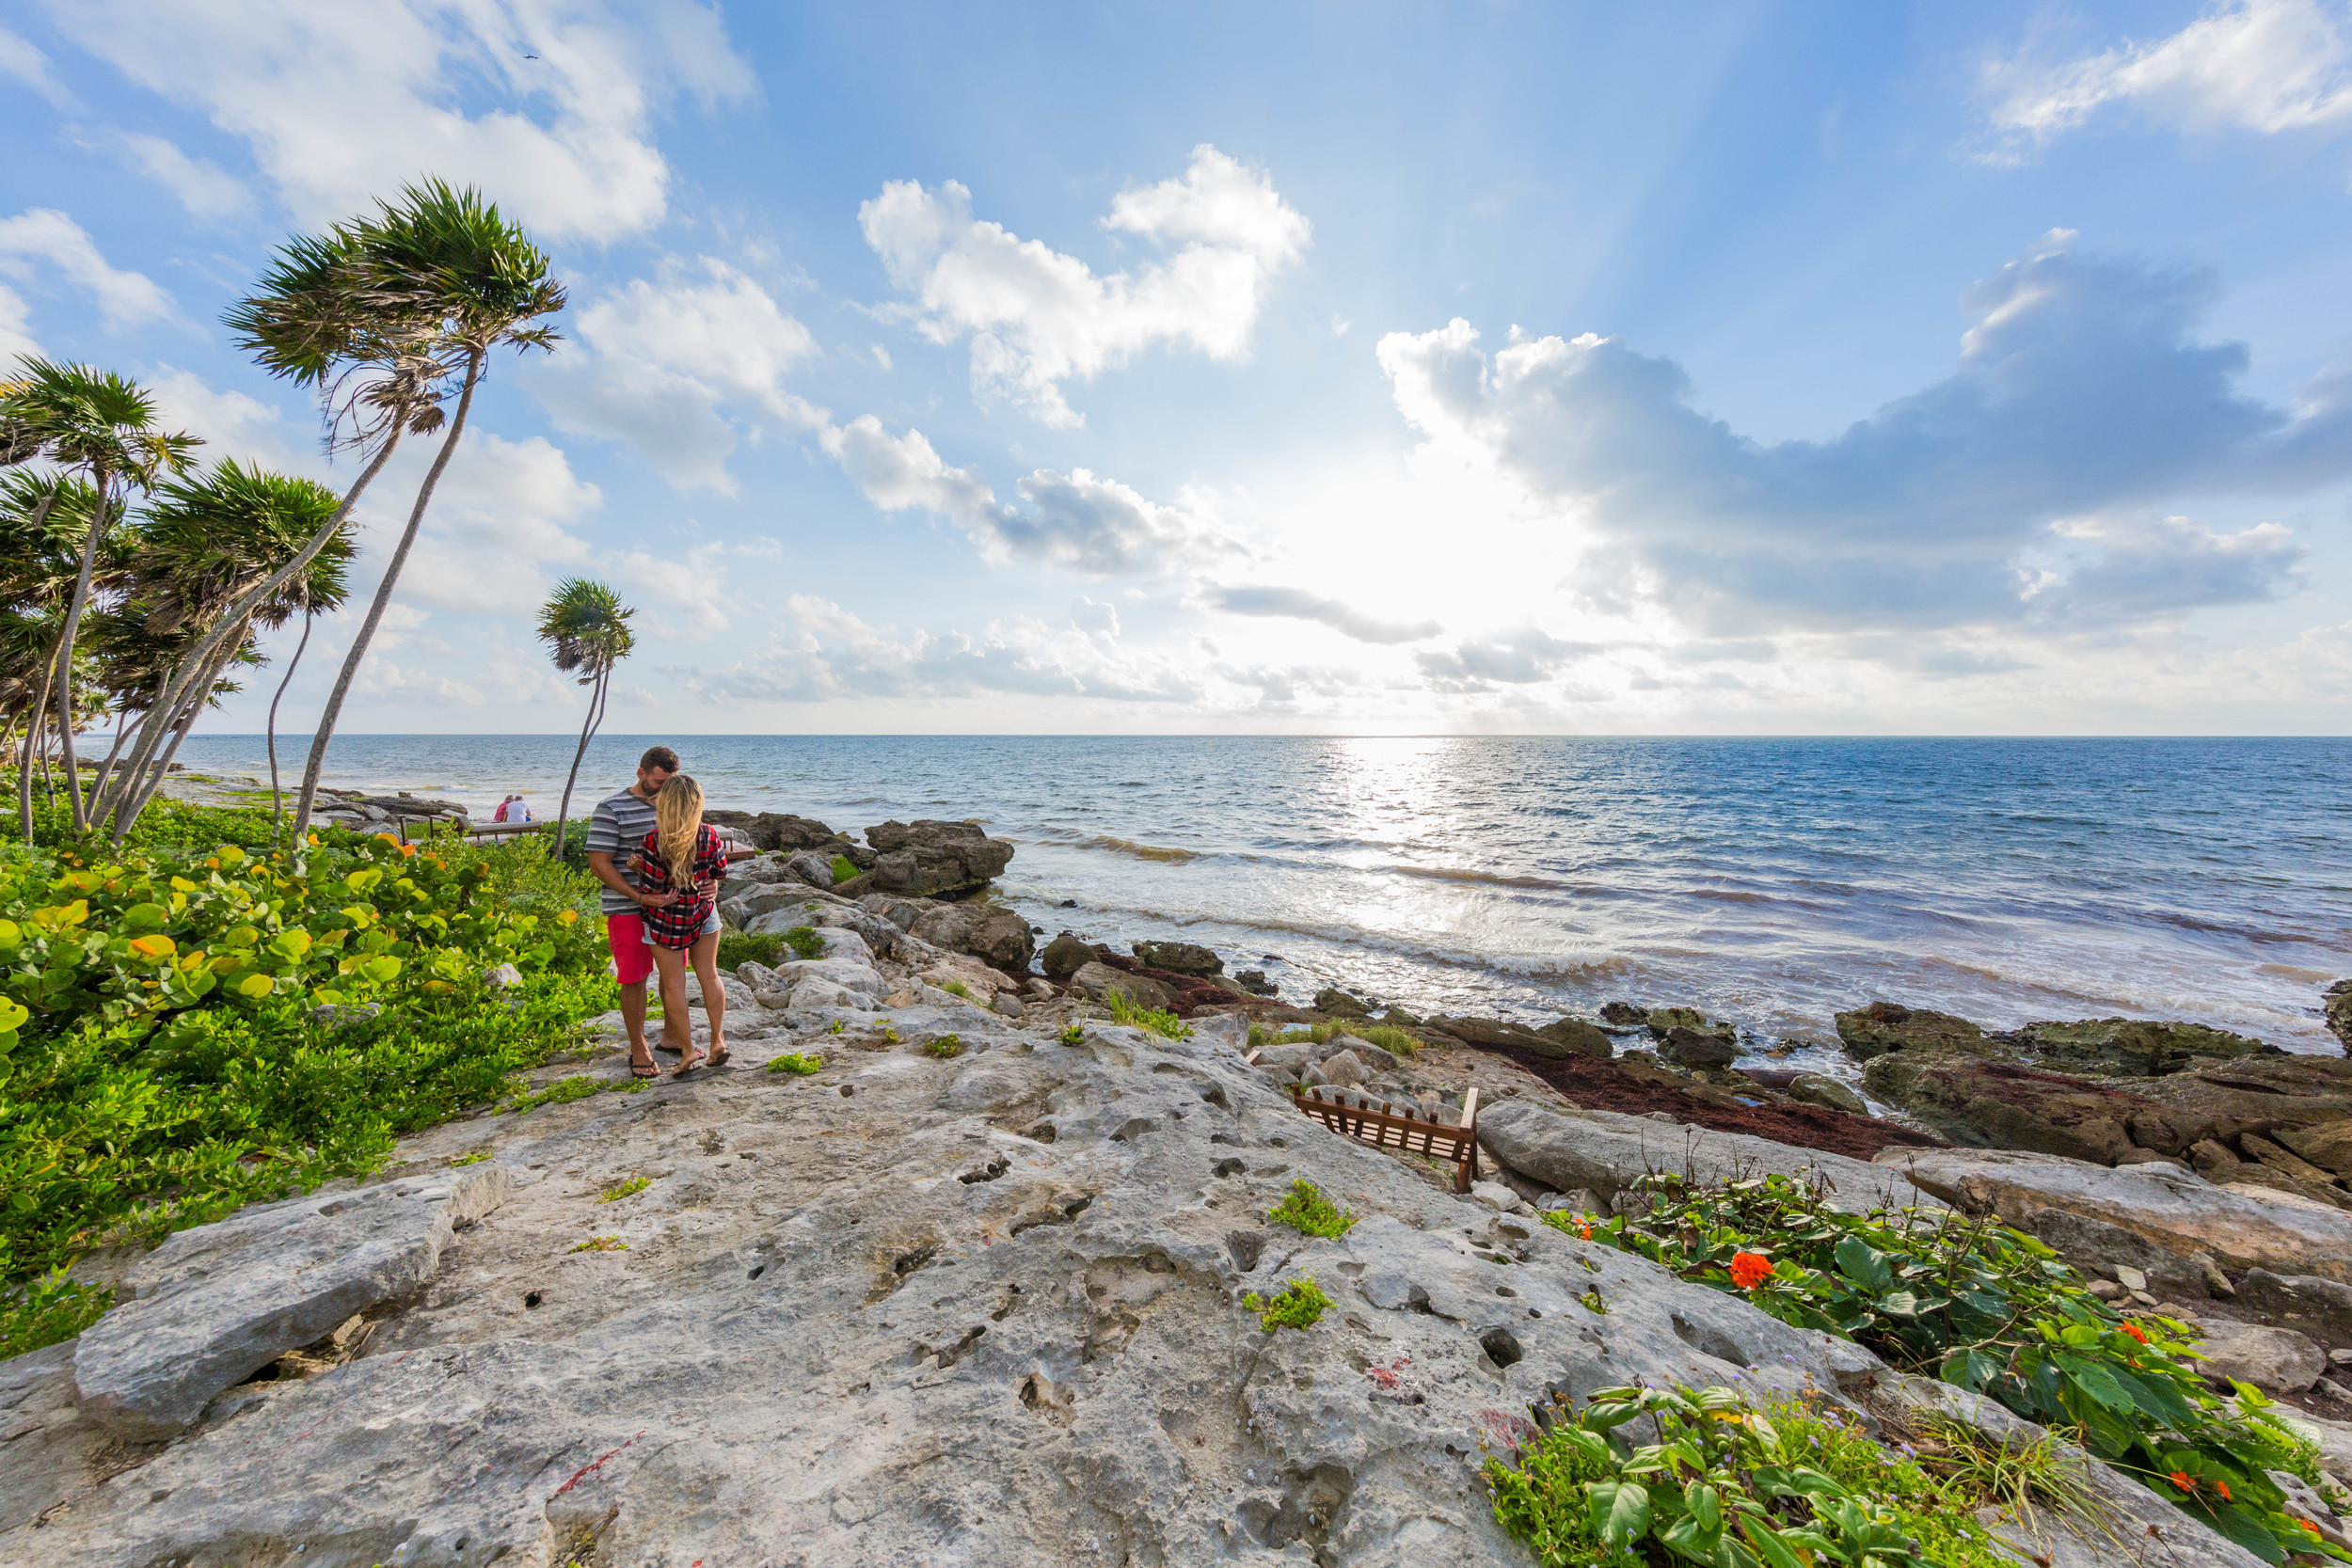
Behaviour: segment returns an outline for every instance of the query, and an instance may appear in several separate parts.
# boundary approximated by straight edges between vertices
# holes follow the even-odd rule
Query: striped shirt
[[[626,789],[604,800],[596,805],[586,840],[587,851],[612,854],[616,868],[634,885],[643,885],[633,874],[635,855],[645,835],[658,828],[653,804]],[[641,912],[639,904],[607,886],[601,893],[601,909],[606,914]]]

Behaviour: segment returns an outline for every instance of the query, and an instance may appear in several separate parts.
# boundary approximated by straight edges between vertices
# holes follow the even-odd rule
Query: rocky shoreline
[[[1508,1449],[1530,1405],[1630,1381],[1811,1391],[1875,1432],[1929,1404],[2007,1434],[2017,1418],[1636,1258],[1539,1223],[1548,1211],[1607,1214],[1663,1170],[1708,1180],[1782,1171],[1823,1185],[1834,1206],[1996,1215],[2052,1246],[2123,1312],[2164,1313],[2200,1330],[2211,1375],[2241,1378],[2296,1408],[2329,1474],[2352,1481],[2352,1060],[2293,1055],[2196,1026],[2109,1019],[1999,1032],[1883,1001],[1837,1018],[1879,1115],[1845,1083],[1742,1053],[1734,1026],[1685,1007],[1614,1002],[1592,1018],[1429,1017],[1328,988],[1295,1001],[1189,942],[1109,946],[1034,927],[991,894],[1014,849],[969,822],[880,823],[858,837],[768,813],[727,823],[760,847],[721,889],[728,926],[790,944],[726,979],[731,1066],[648,1087],[628,1080],[616,1017],[583,1053],[534,1074],[535,1095],[406,1138],[385,1172],[183,1232],[150,1255],[85,1259],[120,1304],[79,1338],[0,1365],[0,1560],[253,1565],[992,1563],[1520,1563],[1477,1473],[1482,1448]],[[1291,1102],[1303,1091],[1457,1126],[1474,1089],[1486,1180],[1455,1197],[1449,1168],[1333,1135]],[[2247,1568],[2253,1556],[2093,1465],[2122,1516],[2160,1530],[2168,1561]],[[1319,1278],[1336,1308],[1312,1333],[1264,1331],[1241,1298],[1296,1276]],[[1268,1209],[1303,1178],[1360,1218],[1340,1238],[1269,1225]],[[2061,1525],[2023,1557],[2120,1567],[2146,1551]],[[2329,1024],[2352,1037],[2352,987],[2328,995]]]

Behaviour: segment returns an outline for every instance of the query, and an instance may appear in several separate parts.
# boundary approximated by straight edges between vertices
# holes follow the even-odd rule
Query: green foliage
[[[1401,1027],[1388,1024],[1372,1024],[1354,1031],[1359,1037],[1401,1057],[1410,1057],[1422,1048],[1423,1041]]]
[[[598,1251],[612,1251],[628,1250],[628,1244],[617,1235],[602,1235],[580,1242],[569,1249],[573,1253]]]
[[[1065,1027],[1057,1037],[1059,1043],[1065,1046],[1074,1047],[1084,1045],[1086,1037],[1083,1027],[1077,1023],[1073,1022]]]
[[[491,1150],[483,1148],[467,1155],[452,1157],[446,1163],[452,1167],[462,1167],[486,1161],[491,1155]]]
[[[197,849],[134,846],[119,853],[88,845],[0,851],[0,1282],[51,1271],[118,1228],[141,1240],[380,1164],[396,1137],[510,1092],[515,1076],[573,1042],[580,1022],[614,1005],[598,921],[580,914],[593,891],[563,880],[529,847],[482,849],[444,841],[418,847],[328,829],[296,853],[253,852],[229,839]],[[522,970],[523,983],[493,995],[479,976],[503,961]],[[166,811],[142,819],[143,830],[188,820]]]
[[[1172,1013],[1162,1009],[1148,1009],[1141,1006],[1122,990],[1113,987],[1107,991],[1106,1004],[1115,1023],[1142,1029],[1170,1038],[1184,1038],[1191,1036],[1192,1030]]]
[[[766,1070],[772,1072],[785,1072],[802,1076],[812,1075],[820,1070],[824,1064],[822,1056],[798,1053],[785,1053],[772,1058],[767,1065]]]
[[[503,1108],[505,1113],[523,1113],[549,1103],[567,1103],[602,1092],[608,1085],[609,1081],[587,1075],[573,1075],[559,1080],[542,1089],[520,1098]]]
[[[950,979],[941,989],[950,994],[955,995],[968,1001],[973,999],[972,993],[967,986],[960,980]]]
[[[159,795],[139,816],[126,837],[125,850],[205,850],[228,843],[247,850],[267,850],[274,843],[272,816],[265,809],[195,805]],[[85,854],[111,853],[111,845],[87,843],[74,832],[70,805],[61,789],[54,800],[46,799],[36,785],[34,847],[50,850],[70,847]],[[12,794],[15,770],[10,768],[6,775]]]
[[[1259,1048],[1275,1042],[1277,1037],[1267,1026],[1262,1023],[1253,1022],[1249,1025],[1247,1040],[1247,1048]]]
[[[557,863],[568,871],[582,875],[589,875],[587,834],[593,824],[593,816],[573,817],[564,824],[550,821],[538,824],[536,833],[516,836],[534,846],[542,857],[554,860],[552,852],[559,827],[563,829],[563,854]]]
[[[1303,1331],[1318,1322],[1332,1303],[1311,1276],[1292,1279],[1279,1291],[1270,1297],[1252,1292],[1245,1296],[1243,1304],[1247,1309],[1260,1315],[1262,1328],[1270,1334],[1287,1326]]]
[[[1778,1175],[1704,1187],[1654,1177],[1652,1209],[1596,1223],[1554,1212],[1546,1223],[1646,1257],[1692,1280],[1738,1295],[1785,1322],[1861,1341],[1900,1370],[1932,1375],[1988,1396],[2042,1425],[2077,1429],[2084,1447],[2269,1562],[2312,1544],[2282,1511],[2283,1493],[2266,1473],[2277,1468],[2315,1480],[2309,1450],[2269,1413],[2271,1402],[2249,1385],[2223,1398],[2208,1389],[2170,1319],[2125,1323],[2045,1245],[1994,1220],[1913,1211],[1840,1213],[1806,1184]],[[1754,1284],[1735,1283],[1733,1261],[1743,1254],[1758,1261],[1740,1265]]]
[[[925,1048],[929,1053],[943,1060],[961,1055],[967,1049],[957,1035],[951,1033],[938,1037],[928,1043]]]
[[[846,1021],[836,1018],[828,1029],[827,1033],[831,1035],[838,1035],[844,1032]]]
[[[1342,1023],[1327,1021],[1311,1025],[1295,1027],[1281,1034],[1276,1043],[1287,1044],[1297,1043],[1327,1043],[1341,1033],[1347,1032]]]
[[[46,1275],[35,1277],[11,1292],[0,1293],[0,1361],[72,1338],[98,1320],[113,1303],[111,1290],[68,1279],[61,1267]]]
[[[1623,1387],[1599,1390],[1581,1412],[1554,1404],[1547,1431],[1523,1448],[1518,1468],[1490,1456],[1484,1469],[1500,1522],[1548,1568],[1578,1568],[1626,1553],[1649,1565],[1688,1560],[1728,1568],[1786,1568],[1804,1562],[1867,1568],[1928,1568],[1918,1528],[1928,1510],[1905,1506],[1901,1489],[1913,1480],[1890,1464],[1846,1481],[1820,1468],[1815,1450],[1726,1387],[1682,1390]],[[1650,1417],[1658,1440],[1619,1452],[1610,1434],[1643,1417]],[[1932,1559],[1946,1568],[1992,1568],[2002,1561],[1987,1544],[1984,1556]],[[1944,1500],[1921,1474],[1920,1490],[1932,1508]]]
[[[856,864],[846,856],[837,854],[832,858],[831,865],[834,880],[836,885],[861,874]]]
[[[1360,1218],[1333,1203],[1314,1183],[1301,1177],[1295,1180],[1288,1195],[1265,1215],[1268,1222],[1286,1225],[1309,1236],[1335,1239],[1344,1234]]]
[[[820,958],[826,955],[826,946],[814,927],[805,926],[792,927],[782,934],[784,942],[800,959],[810,960]]]
[[[751,933],[723,929],[719,936],[716,951],[717,967],[731,973],[747,961],[772,967],[778,960],[778,954],[784,943],[783,933]]]
[[[597,1200],[600,1204],[617,1202],[644,1190],[650,1185],[650,1179],[641,1175],[633,1176],[613,1188],[603,1191]]]

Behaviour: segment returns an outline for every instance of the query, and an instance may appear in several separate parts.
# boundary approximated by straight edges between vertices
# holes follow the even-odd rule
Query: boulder
[[[1271,997],[1279,994],[1279,988],[1269,981],[1263,970],[1245,970],[1232,976],[1232,984],[1239,990],[1253,995],[1263,997]]]
[[[2247,1185],[2216,1186],[2168,1163],[2106,1167],[2044,1154],[1999,1150],[1887,1149],[1877,1158],[1902,1170],[1921,1188],[1970,1212],[1994,1212],[2005,1222],[2032,1232],[2042,1211],[2060,1208],[2134,1232],[2161,1249],[2187,1258],[2203,1253],[2232,1270],[2263,1268],[2280,1275],[2313,1275],[2352,1283],[2352,1214],[2293,1195]]]
[[[1715,1035],[1728,1040],[1736,1040],[1736,1027],[1726,1021],[1710,1021],[1698,1009],[1680,1006],[1651,1008],[1646,1015],[1645,1022],[1653,1037],[1662,1040],[1673,1029],[1681,1028],[1704,1034]]]
[[[828,857],[833,853],[849,853],[853,847],[845,836],[821,822],[793,815],[765,812],[755,814],[733,810],[705,810],[705,820],[716,825],[734,829],[761,851],[789,851],[822,848]]]
[[[835,879],[831,857],[814,851],[803,850],[790,854],[786,863],[786,870],[790,878],[804,884],[830,891],[834,887]]]
[[[1787,1091],[1793,1100],[1859,1116],[1869,1115],[1867,1104],[1861,1095],[1845,1083],[1822,1074],[1797,1073],[1790,1078]]]
[[[1009,974],[1026,973],[1034,948],[1034,939],[1026,921],[1014,911],[991,903],[973,900],[943,905],[924,911],[913,924],[912,935],[950,951],[968,954]]]
[[[2277,1129],[2274,1133],[2277,1140],[2303,1159],[2339,1178],[2352,1178],[2352,1118],[2307,1126]]]
[[[1908,1047],[1874,1055],[1864,1069],[1864,1083],[1875,1096],[1906,1109],[1953,1142],[1982,1148],[2021,1149],[2110,1164],[2134,1148],[2133,1118],[2152,1109],[2138,1099],[2083,1080],[1974,1056]]]
[[[806,924],[805,911],[809,890],[806,885],[791,882],[762,884],[744,896],[730,901],[729,908],[739,912],[739,923],[744,929],[751,930],[751,922],[772,913],[785,912],[798,916],[787,925]]]
[[[910,930],[928,907],[928,903],[884,894],[868,894],[859,900],[860,907],[877,918],[886,920],[901,930]]]
[[[1940,1207],[1899,1172],[1890,1182],[1888,1166],[1794,1147],[1746,1134],[1718,1132],[1606,1112],[1554,1109],[1515,1097],[1479,1110],[1480,1142],[1505,1165],[1559,1191],[1588,1190],[1609,1204],[1649,1173],[1671,1171],[1707,1181],[1773,1173],[1827,1180],[1834,1208],[1863,1212],[1877,1205]]]
[[[2331,984],[2324,993],[2324,1017],[2328,1027],[2344,1046],[2348,1055],[2352,1053],[2352,979],[2342,979]]]
[[[1329,1014],[1347,1017],[1369,1018],[1373,1009],[1366,1002],[1340,989],[1327,987],[1316,991],[1312,1004],[1315,1008]]]
[[[1046,945],[1040,958],[1041,966],[1047,976],[1057,983],[1067,984],[1078,969],[1096,961],[1097,955],[1094,948],[1073,933],[1064,930]]]
[[[1135,1004],[1148,1009],[1169,1009],[1177,1003],[1174,993],[1159,982],[1141,975],[1131,974],[1097,961],[1089,961],[1072,974],[1068,983],[1096,1002],[1107,1005],[1109,993],[1114,990],[1121,991]]]
[[[1223,972],[1223,963],[1216,954],[1205,946],[1190,942],[1148,941],[1135,943],[1133,949],[1135,958],[1147,967],[1187,975],[1204,976],[1220,975]]]
[[[2169,1144],[2151,1139],[2141,1140],[2169,1152],[2185,1149],[2201,1139],[2228,1143],[2249,1132],[2296,1147],[2286,1130],[2321,1126],[2352,1118],[2352,1059],[2279,1053],[2245,1057],[2227,1064],[2129,1082],[2130,1092],[2153,1104],[2169,1132]]]
[[[1334,1037],[1322,1051],[1320,1058],[1327,1062],[1330,1056],[1343,1053],[1350,1053],[1373,1073],[1392,1072],[1399,1066],[1398,1058],[1391,1052],[1368,1040],[1350,1035],[1342,1034]]]
[[[1620,1001],[1613,1001],[1603,1005],[1599,1011],[1602,1022],[1618,1025],[1642,1025],[1646,1023],[1648,1017],[1646,1009]]]
[[[2295,1396],[2310,1391],[2328,1365],[2324,1350],[2310,1338],[2295,1330],[2209,1318],[2201,1323],[2201,1340],[2198,1347],[2207,1359],[2196,1369],[2202,1375],[2222,1387],[2233,1382],[2249,1383],[2273,1396]]]
[[[2083,1273],[2112,1278],[2117,1268],[2137,1270],[2146,1282],[2144,1288],[2164,1298],[2191,1301],[2202,1300],[2208,1295],[2207,1272],[2212,1260],[2207,1254],[2184,1255],[2155,1244],[2131,1229],[2068,1210],[2050,1208],[2033,1216],[2030,1232]]]
[[[1589,1022],[1572,1018],[1563,1018],[1533,1031],[1536,1037],[1563,1049],[1567,1053],[1605,1061],[1613,1055],[1613,1042],[1608,1035]]]
[[[1369,1081],[1372,1075],[1365,1063],[1351,1051],[1342,1050],[1323,1059],[1320,1064],[1326,1083],[1343,1087],[1360,1085]]]
[[[1554,1057],[1581,1054],[1516,1023],[1493,1018],[1438,1015],[1429,1021],[1428,1027],[1470,1044],[1489,1047],[1513,1046]]]
[[[1696,1069],[1727,1068],[1740,1054],[1736,1041],[1712,1031],[1705,1032],[1678,1025],[1667,1031],[1659,1049],[1659,1055],[1665,1060],[1685,1068]]]
[[[1874,1002],[1862,1008],[1835,1014],[1836,1032],[1848,1053],[1866,1060],[1894,1051],[1915,1051],[1980,1054],[1989,1047],[1980,1029],[1970,1021],[1928,1009],[1913,1009],[1889,1002]]]
[[[2192,1023],[2124,1020],[2118,1017],[2068,1022],[2029,1022],[2007,1037],[2016,1047],[2041,1063],[2063,1071],[2130,1076],[2157,1076],[2185,1069],[2195,1058],[2233,1059],[2270,1051],[2262,1041]]]
[[[2264,1269],[2249,1270],[2236,1284],[2237,1301],[2278,1325],[2297,1331],[2327,1346],[2352,1346],[2352,1285],[2314,1275],[2281,1275]]]
[[[952,822],[923,818],[912,823],[890,821],[866,829],[865,839],[876,857],[873,865],[843,887],[854,889],[854,895],[878,892],[915,897],[950,896],[977,891],[1004,871],[1015,849],[1009,842],[987,837],[977,821]]]
[[[1255,1064],[1262,1069],[1295,1074],[1317,1061],[1317,1048],[1311,1042],[1301,1042],[1271,1045],[1259,1049]]]
[[[323,1338],[357,1312],[413,1294],[434,1276],[455,1227],[491,1212],[508,1196],[508,1171],[486,1164],[427,1180],[401,1181],[249,1208],[228,1220],[178,1232],[128,1271],[117,1294],[130,1296],[82,1334],[72,1356],[76,1401],[83,1412],[125,1439],[143,1442],[170,1437],[191,1426],[211,1399],[285,1354]]]

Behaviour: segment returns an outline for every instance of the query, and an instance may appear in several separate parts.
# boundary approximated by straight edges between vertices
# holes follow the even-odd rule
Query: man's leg
[[[630,1046],[632,1063],[650,1061],[644,1030],[648,1006],[646,983],[652,969],[651,948],[645,943],[642,914],[625,912],[607,915],[608,942],[620,989],[620,1004]]]
[[[650,1060],[645,1036],[645,1023],[648,1006],[646,983],[642,980],[634,984],[622,985],[620,989],[620,1006],[630,1046],[632,1062],[643,1062]]]

